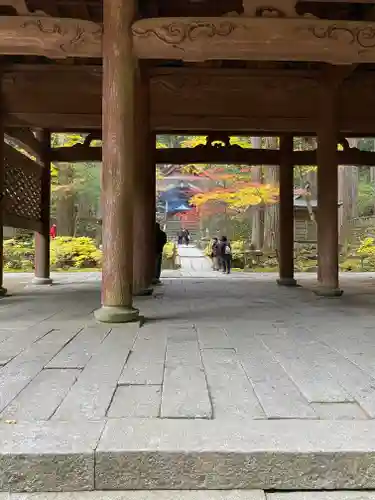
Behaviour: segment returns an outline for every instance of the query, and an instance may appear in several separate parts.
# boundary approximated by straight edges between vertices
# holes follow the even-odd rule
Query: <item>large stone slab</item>
[[[162,389],[161,386],[151,385],[135,385],[131,386],[118,386],[108,411],[107,414],[109,418],[139,417],[148,418],[154,418],[159,417],[160,412],[161,396]]]
[[[115,392],[119,378],[128,357],[135,338],[138,332],[139,325],[133,324],[129,324],[120,329],[113,329],[110,334],[106,338],[96,353],[90,360],[82,372],[77,382],[72,388],[52,418],[58,420],[100,419],[105,417]]]
[[[33,344],[5,366],[0,372],[0,411],[3,411],[8,405],[32,380],[43,368],[57,352],[75,336],[76,331],[69,329],[63,330],[54,330]]]
[[[256,490],[246,491],[233,490],[228,492],[218,491],[194,491],[190,492],[184,491],[136,491],[132,492],[126,491],[121,492],[105,491],[80,492],[74,493],[56,493],[18,494],[0,494],[0,500],[265,500],[265,494],[261,491]]]
[[[275,359],[259,339],[253,336],[247,336],[242,345],[238,349],[238,356],[252,384],[267,417],[272,419],[279,418],[297,418],[316,419],[317,415],[300,392],[295,384],[290,378],[282,367]]]
[[[164,377],[164,368],[166,349],[166,333],[164,329],[155,327],[155,325],[146,325],[141,330],[119,380],[119,384],[124,385],[161,385]]]
[[[327,491],[323,492],[303,492],[281,493],[272,493],[266,495],[267,500],[375,500],[375,491],[370,492],[360,491]]]
[[[24,420],[28,421],[41,420],[48,420],[54,413],[72,386],[76,381],[81,372],[73,369],[65,370],[60,370],[56,369],[52,370],[45,369],[38,374],[32,381],[6,408],[0,415],[1,419],[15,420],[17,421]]]
[[[10,492],[37,491],[73,491],[90,490],[94,488],[94,451],[103,428],[103,423],[99,422],[65,423],[56,423],[48,422],[43,424],[39,423],[31,424],[12,424],[0,423],[0,491]]]
[[[112,329],[99,325],[88,325],[72,341],[53,358],[47,366],[47,368],[72,368],[83,369],[92,356],[97,350],[102,342]]]
[[[214,418],[218,419],[239,417],[252,419],[265,418],[265,414],[241,365],[238,361],[236,352],[232,349],[206,349],[202,351],[202,356],[206,373],[213,409]]]
[[[0,356],[0,365],[6,364],[12,359],[26,349],[32,344],[52,330],[52,328],[47,327],[39,325],[26,330],[16,330],[10,335],[1,343]]]
[[[375,422],[370,421],[344,422],[307,421],[301,420],[267,421],[257,420],[248,425],[238,425],[238,421],[178,420],[124,420],[108,421],[96,452],[96,488],[101,489],[188,489],[274,489],[278,490],[339,489],[375,489]]]
[[[168,342],[162,395],[161,414],[161,418],[212,418],[212,408],[209,396],[206,379],[197,341],[185,340],[183,334],[181,340]]]
[[[297,329],[281,329],[273,335],[263,336],[262,339],[271,351],[274,356],[293,380],[299,389],[309,402],[323,402],[327,403],[346,402],[353,401],[353,396],[347,391],[343,387],[340,380],[331,372],[332,363],[335,362],[341,365],[345,365],[347,370],[350,370],[350,364],[343,357],[339,360],[336,352],[332,351],[329,347],[313,339],[309,338],[309,331],[301,328],[302,332]]]

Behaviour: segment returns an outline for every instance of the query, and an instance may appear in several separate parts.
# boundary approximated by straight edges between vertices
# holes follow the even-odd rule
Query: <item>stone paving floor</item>
[[[346,274],[341,281],[346,293],[339,299],[318,299],[312,292],[314,277],[310,275],[297,276],[303,287],[291,289],[278,288],[272,274],[255,275],[235,274],[223,276],[210,270],[208,261],[194,248],[181,248],[183,270],[164,273],[164,286],[158,288],[154,297],[137,299],[136,303],[147,320],[141,328],[138,324],[113,326],[94,323],[92,313],[100,304],[100,277],[98,273],[55,274],[55,286],[34,288],[28,275],[8,276],[7,281],[11,289],[12,279],[27,285],[24,289],[0,301],[0,422],[36,421],[97,420],[122,418],[235,420],[242,419],[366,420],[375,418],[375,274]]]
[[[312,492],[278,493],[266,493],[260,490],[243,491],[237,490],[230,491],[144,491],[134,492],[126,491],[114,492],[102,491],[70,493],[50,493],[16,494],[0,493],[0,500],[375,500],[375,492],[356,491]]]

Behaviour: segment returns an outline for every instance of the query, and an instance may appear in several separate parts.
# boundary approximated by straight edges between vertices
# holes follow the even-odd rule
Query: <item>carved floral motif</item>
[[[154,36],[166,44],[177,45],[187,41],[193,42],[197,39],[208,38],[212,38],[216,36],[223,37],[229,36],[234,30],[236,25],[228,21],[222,21],[216,24],[215,23],[202,21],[189,23],[179,22],[174,22],[170,24],[164,24],[156,29],[150,28],[134,27],[132,31],[135,37],[147,37]]]
[[[357,45],[362,48],[375,48],[375,27],[371,26],[356,27],[352,28],[346,26],[332,25],[327,27],[322,27],[316,26],[311,28],[310,31],[313,35],[315,37],[319,39],[324,39],[342,42],[345,42],[351,45]]]
[[[176,59],[199,61],[220,59],[314,61],[318,61],[336,64],[370,63],[375,62],[375,22],[343,21],[332,22],[328,20],[311,19],[259,18],[232,17],[230,18],[205,18],[198,20],[192,18],[158,19],[148,19],[137,21],[133,26],[134,44],[135,54],[141,58]]]
[[[72,19],[30,16],[0,16],[0,54],[22,54],[45,55],[55,57],[68,57],[72,56],[101,57],[102,33],[102,26],[90,21]]]

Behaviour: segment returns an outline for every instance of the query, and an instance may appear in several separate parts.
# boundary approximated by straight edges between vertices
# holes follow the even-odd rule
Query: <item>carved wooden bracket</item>
[[[297,13],[295,7],[298,0],[271,0],[267,2],[267,0],[242,0],[243,7],[244,13],[242,14],[246,17],[285,17],[289,18],[300,17]]]
[[[221,17],[219,18],[203,18],[199,20],[191,18],[159,18],[138,20],[132,27],[135,54],[140,58],[174,59],[189,61],[200,61],[220,59],[311,61],[323,62],[334,64],[375,63],[375,22],[343,21],[335,21],[305,18],[292,19],[280,18],[271,18]]]
[[[205,144],[199,144],[194,148],[217,149],[226,149],[236,148],[236,149],[240,148],[242,149],[240,145],[230,145],[230,136],[227,135],[220,132],[213,132],[206,136],[206,140]]]

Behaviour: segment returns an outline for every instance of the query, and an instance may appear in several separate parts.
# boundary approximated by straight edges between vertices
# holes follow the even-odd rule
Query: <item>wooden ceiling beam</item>
[[[230,163],[249,165],[280,165],[280,150],[248,149],[238,147],[224,148],[197,148],[165,149],[156,149],[154,157],[156,164],[192,164],[196,163],[213,164],[232,164]],[[77,145],[69,148],[68,147],[54,148],[51,152],[51,158],[53,162],[64,162],[68,163],[83,162],[101,162],[102,158],[102,147],[90,147],[83,145]],[[375,152],[363,152],[353,148],[343,151],[337,151],[338,164],[343,165],[350,165],[375,166]],[[316,151],[293,151],[293,163],[296,165],[316,165]]]

